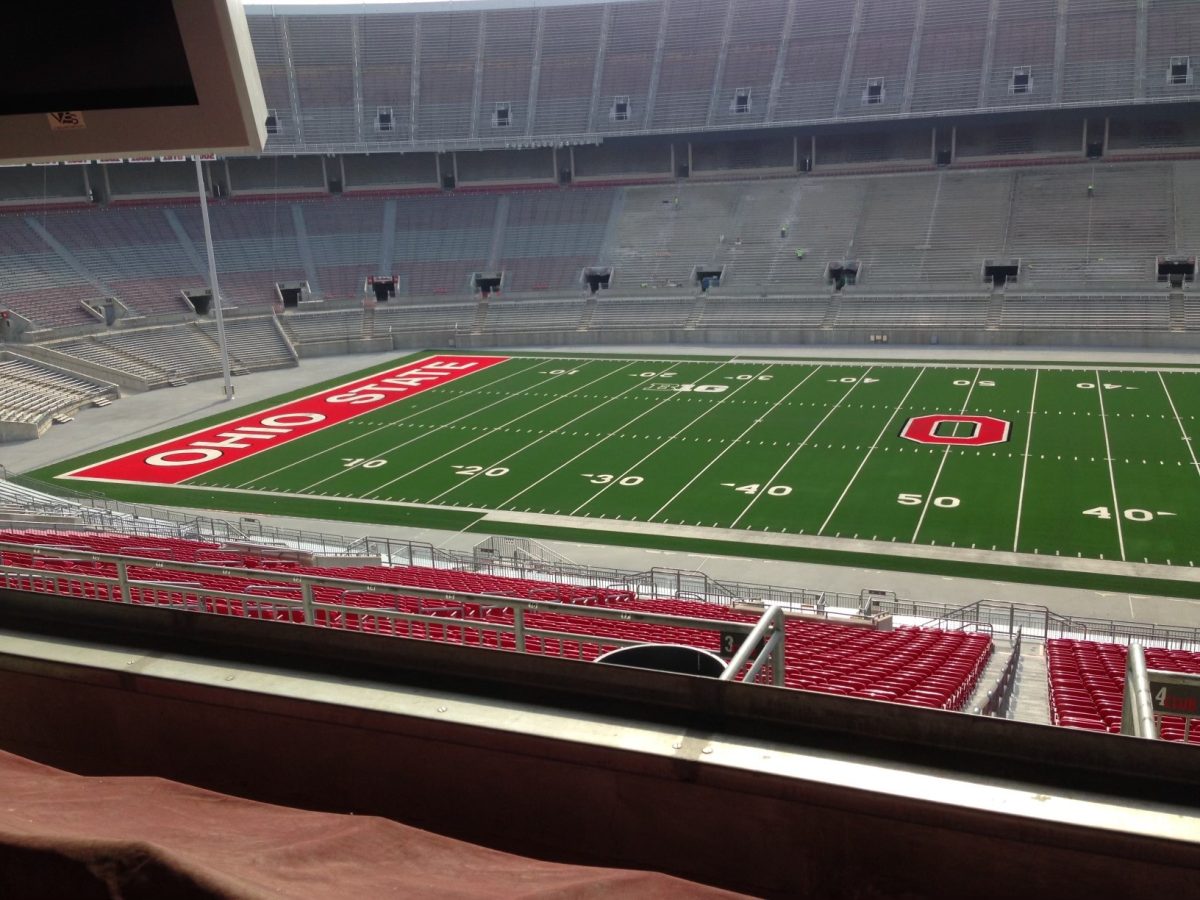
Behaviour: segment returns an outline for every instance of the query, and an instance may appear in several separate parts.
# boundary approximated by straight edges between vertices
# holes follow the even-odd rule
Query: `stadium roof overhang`
[[[605,4],[643,2],[643,0],[407,0],[409,2],[349,0],[342,2],[335,0],[293,0],[281,3],[261,2],[257,0],[245,0],[245,11],[248,16],[274,16],[364,14],[410,14],[444,12],[465,12],[487,10],[529,9],[576,6],[594,6],[601,2]]]

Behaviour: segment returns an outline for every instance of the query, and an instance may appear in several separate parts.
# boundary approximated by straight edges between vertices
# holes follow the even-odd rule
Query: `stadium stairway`
[[[1012,716],[1015,720],[1040,724],[1051,724],[1051,719],[1049,714],[1050,704],[1047,676],[1045,644],[1024,641],[1019,660],[1011,707]]]

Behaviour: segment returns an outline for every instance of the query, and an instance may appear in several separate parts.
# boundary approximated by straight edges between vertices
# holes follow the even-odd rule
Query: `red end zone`
[[[507,357],[458,356],[438,355],[202,430],[59,476],[68,478],[168,485],[177,484],[266,450],[389,405],[397,401],[507,360]]]

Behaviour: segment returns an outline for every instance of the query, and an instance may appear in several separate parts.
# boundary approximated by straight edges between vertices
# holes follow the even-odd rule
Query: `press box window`
[[[1189,56],[1176,56],[1171,58],[1167,77],[1168,83],[1172,85],[1187,85],[1193,83],[1193,75]]]
[[[862,99],[863,105],[874,105],[883,103],[885,97],[884,78],[869,78],[867,82]]]
[[[1027,66],[1014,67],[1010,84],[1010,92],[1013,94],[1026,94],[1032,92],[1032,82],[1031,67]]]

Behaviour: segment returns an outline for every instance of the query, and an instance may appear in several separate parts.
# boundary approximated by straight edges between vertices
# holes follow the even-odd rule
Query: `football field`
[[[1191,567],[1199,557],[1200,471],[1194,447],[1200,428],[1200,379],[1192,369],[1113,369],[922,363],[814,362],[762,359],[637,359],[425,354],[359,380],[325,389],[323,412],[309,412],[315,393],[210,426],[209,433],[154,438],[55,470],[76,482],[154,484],[165,489],[203,489],[207,494],[323,500],[334,517],[386,521],[387,510],[453,510],[472,514],[534,513],[558,517],[567,529],[586,519],[703,527],[717,539],[733,530],[755,533],[765,545],[794,534]],[[437,372],[421,382],[421,365]]]

